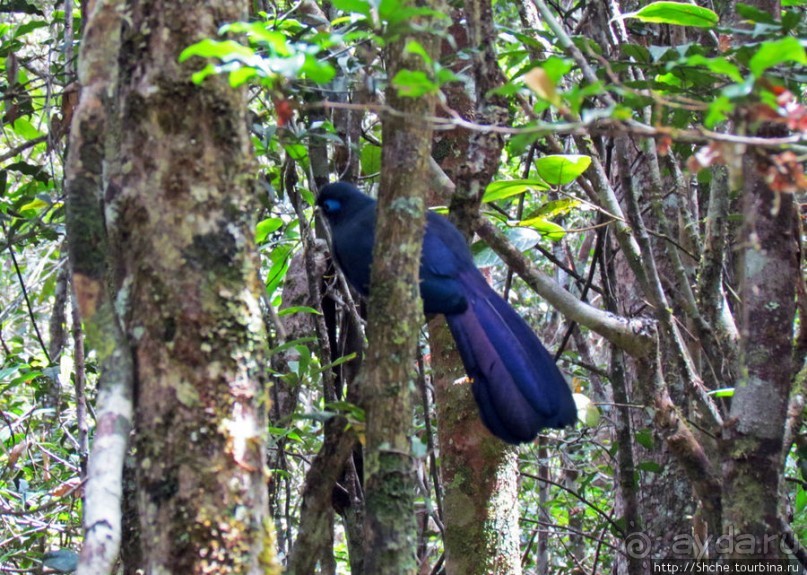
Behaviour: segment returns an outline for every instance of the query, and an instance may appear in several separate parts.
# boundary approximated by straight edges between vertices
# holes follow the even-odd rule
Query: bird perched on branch
[[[489,285],[475,265],[470,251],[461,233],[444,217],[428,212],[420,265],[420,289],[425,314],[443,314],[455,341],[467,374],[472,383],[472,390],[483,422],[492,433],[508,443],[515,444],[532,441],[541,429],[565,427],[575,422],[577,413],[570,389],[548,352],[526,322]],[[323,186],[316,203],[329,223],[332,239],[332,255],[349,282],[361,295],[368,296],[376,218],[376,201],[345,181]]]

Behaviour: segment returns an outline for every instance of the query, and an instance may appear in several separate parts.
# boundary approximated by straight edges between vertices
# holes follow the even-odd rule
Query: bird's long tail
[[[516,444],[533,440],[540,430],[546,428],[561,428],[574,423],[576,419],[576,408],[568,385],[548,352],[529,326],[486,282],[479,272],[475,270],[461,280],[467,289],[468,309],[460,314],[446,316],[450,330],[455,340],[468,376],[472,379],[472,389],[483,421],[491,432],[506,442]]]

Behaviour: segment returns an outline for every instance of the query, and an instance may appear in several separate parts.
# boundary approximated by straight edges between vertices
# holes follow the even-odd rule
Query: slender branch
[[[807,145],[807,139],[802,133],[780,137],[763,137],[721,133],[703,128],[682,129],[666,126],[652,126],[636,120],[622,120],[606,118],[560,122],[544,122],[536,120],[531,126],[517,127],[476,123],[463,118],[456,111],[448,110],[450,117],[421,116],[416,119],[431,123],[435,130],[450,130],[461,128],[474,132],[508,135],[525,135],[529,134],[587,136],[627,134],[652,138],[667,137],[676,142],[703,145],[713,142],[744,145],[777,150]],[[314,108],[360,110],[410,119],[415,119],[413,115],[403,112],[385,104],[358,104],[345,102],[321,101],[303,105],[303,109]]]
[[[34,315],[33,308],[29,297],[27,288],[18,263],[11,241],[9,240],[8,249],[21,290],[26,306],[27,312],[35,333],[36,338],[43,352],[49,363],[51,363],[51,358],[47,347],[41,334]],[[5,237],[9,237],[8,230],[3,222],[2,226]]]
[[[564,289],[548,276],[536,268],[533,263],[508,241],[504,234],[485,218],[477,220],[476,231],[504,261],[509,266],[537,293],[570,319],[598,333],[634,357],[645,355],[651,351],[653,340],[649,328],[653,321],[645,318],[627,318],[608,313],[583,302]]]
[[[13,148],[0,156],[0,162],[3,162],[16,156],[26,150],[36,145],[47,141],[49,137],[47,134],[27,141]]]

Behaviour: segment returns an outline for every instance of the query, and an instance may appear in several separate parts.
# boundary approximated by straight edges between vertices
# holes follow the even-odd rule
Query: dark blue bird
[[[576,422],[576,409],[570,389],[548,352],[528,325],[489,285],[477,268],[462,234],[445,218],[429,211],[420,267],[420,290],[425,314],[444,314],[468,375],[472,382],[472,389],[483,422],[492,433],[508,443],[516,444],[533,440],[542,428],[563,428]],[[316,202],[327,219],[331,228],[333,256],[350,283],[363,296],[368,296],[376,217],[376,201],[362,193],[351,184],[340,182],[323,186]]]

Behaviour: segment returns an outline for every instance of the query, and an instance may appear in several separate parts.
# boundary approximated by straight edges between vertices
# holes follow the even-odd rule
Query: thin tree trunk
[[[387,114],[383,126],[382,169],[367,327],[369,345],[363,371],[360,376],[361,393],[367,420],[364,468],[366,499],[365,531],[366,539],[365,574],[414,574],[417,569],[416,556],[417,540],[414,502],[415,472],[410,447],[410,441],[417,346],[423,318],[418,286],[418,274],[425,218],[425,190],[432,131],[429,123],[422,120],[434,113],[434,95],[415,98],[401,96],[392,81],[387,91],[387,103],[401,114]],[[437,52],[436,36],[406,29],[388,46],[387,59],[389,78],[404,69],[432,72],[422,56],[407,52],[404,48],[415,37],[434,60]],[[404,2],[402,7],[415,6],[415,2]]]

